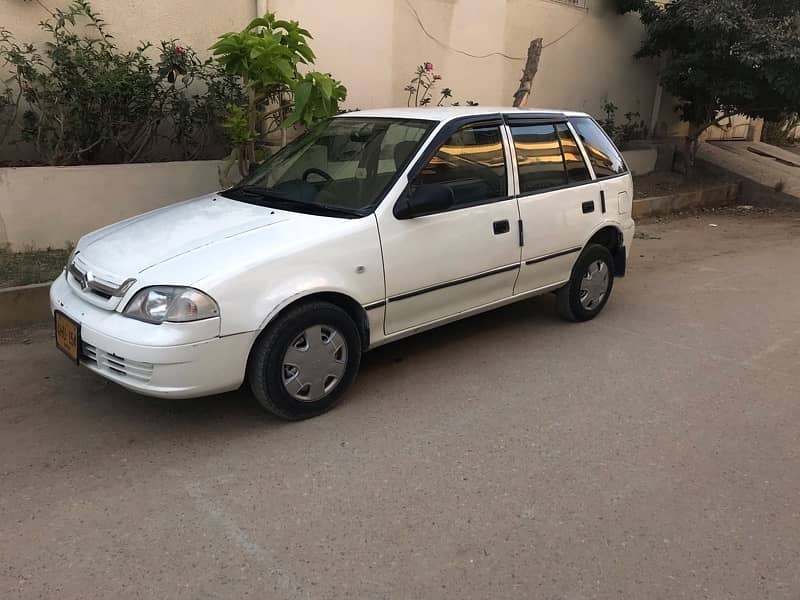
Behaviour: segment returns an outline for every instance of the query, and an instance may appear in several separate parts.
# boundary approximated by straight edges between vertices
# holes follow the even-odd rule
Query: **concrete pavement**
[[[261,414],[243,392],[194,401],[161,401],[136,396],[71,365],[53,346],[49,328],[0,332],[0,598],[288,598],[697,599],[800,598],[800,274],[800,214],[728,213],[641,226],[628,276],[618,282],[605,313],[589,324],[567,324],[556,319],[552,296],[529,301],[376,350],[366,357],[360,376],[345,402],[332,413],[310,421],[288,425]]]
[[[699,144],[698,158],[760,185],[765,189],[779,191],[785,201],[800,207],[800,156],[786,149],[761,142],[724,141]]]

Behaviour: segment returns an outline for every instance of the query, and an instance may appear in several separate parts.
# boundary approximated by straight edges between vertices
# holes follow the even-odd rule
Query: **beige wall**
[[[143,0],[90,0],[93,7],[107,22],[110,31],[121,47],[135,47],[141,41],[149,41],[156,44],[161,40],[177,38],[204,54],[219,33],[240,29],[255,16],[255,0]],[[34,1],[12,0],[0,0],[0,26],[12,31],[18,41],[42,41],[48,39],[37,24],[48,16],[42,7]],[[70,0],[41,0],[42,4],[51,8],[67,8]]]
[[[509,105],[525,61],[500,57],[472,58],[451,50],[461,50],[477,56],[501,52],[513,57],[524,57],[531,39],[542,36],[547,46],[543,53],[530,105],[563,108],[599,113],[605,95],[621,107],[620,114],[638,110],[648,122],[652,111],[656,84],[654,63],[634,60],[633,55],[640,43],[643,31],[636,15],[618,16],[608,0],[590,0],[589,12],[546,0],[410,0],[426,28],[441,44],[429,38],[422,30],[406,0],[340,0],[334,3],[317,0],[269,0],[269,9],[298,19],[315,34],[315,49],[319,56],[318,67],[342,78],[350,90],[350,107],[404,105],[407,97],[402,91],[417,65],[429,59],[444,77],[443,84],[453,89],[458,100],[475,100],[485,105]]]
[[[612,9],[610,0],[589,0],[589,12],[549,0],[267,0],[268,8],[283,17],[297,19],[312,32],[320,70],[330,71],[350,89],[348,108],[405,105],[406,97],[402,90],[417,65],[430,59],[444,77],[443,86],[452,87],[458,100],[475,100],[485,105],[508,105],[516,89],[523,62],[500,57],[472,58],[447,49],[443,45],[477,55],[502,52],[515,57],[524,57],[531,39],[543,36],[545,44],[555,43],[544,50],[531,101],[531,106],[576,109],[598,114],[606,94],[624,112],[637,110],[649,123],[656,85],[654,64],[632,59],[643,31],[636,15],[618,16]],[[93,0],[94,7],[101,12],[121,46],[132,46],[144,39],[154,42],[175,37],[203,52],[221,32],[242,28],[256,13],[256,0],[199,1],[195,0]],[[47,14],[34,2],[0,0],[0,25],[12,30],[19,40],[41,41],[44,37],[35,24]],[[425,26],[438,42],[426,37],[408,4],[415,6]],[[42,0],[50,6],[67,6],[67,0]]]
[[[83,235],[98,228],[150,210],[216,190],[219,186],[219,161],[190,161],[126,165],[103,165],[64,167],[38,167],[0,168],[0,247],[18,251],[33,249],[62,248],[74,244]]]

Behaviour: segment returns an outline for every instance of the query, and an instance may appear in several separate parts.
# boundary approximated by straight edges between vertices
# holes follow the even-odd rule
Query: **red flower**
[[[434,66],[433,63],[429,62],[425,62],[424,65],[424,67],[427,72],[431,72],[434,70]]]
[[[185,54],[185,48],[180,46],[176,46],[175,49],[176,53],[181,56]]]

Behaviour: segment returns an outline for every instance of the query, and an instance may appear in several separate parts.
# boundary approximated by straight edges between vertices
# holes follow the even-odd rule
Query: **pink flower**
[[[185,54],[185,48],[180,46],[176,46],[175,49],[176,53],[181,56]]]
[[[433,63],[429,62],[425,62],[424,65],[424,67],[427,72],[431,72],[434,70],[434,66]]]

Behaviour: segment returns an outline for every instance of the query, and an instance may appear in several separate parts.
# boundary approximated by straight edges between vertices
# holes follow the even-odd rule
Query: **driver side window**
[[[413,186],[432,184],[441,184],[451,188],[454,196],[454,209],[491,202],[508,196],[507,183],[506,164],[500,127],[496,125],[478,125],[465,127],[453,134],[442,146],[414,180]]]

